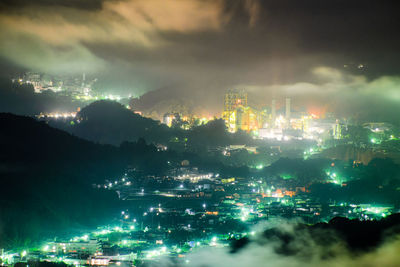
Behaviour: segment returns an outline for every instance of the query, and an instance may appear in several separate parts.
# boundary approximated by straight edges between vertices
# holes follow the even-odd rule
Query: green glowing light
[[[291,179],[294,177],[290,174],[281,174],[280,176],[284,179],[286,180],[287,179]]]

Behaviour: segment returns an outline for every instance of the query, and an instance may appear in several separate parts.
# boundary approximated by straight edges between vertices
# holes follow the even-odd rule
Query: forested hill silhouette
[[[70,131],[74,134],[83,138],[101,143],[118,145],[125,141],[135,141],[144,136],[148,142],[167,142],[172,135],[172,130],[165,125],[151,119],[143,117],[126,108],[118,102],[108,101],[97,101],[85,107],[77,114],[77,118],[80,122],[72,127]]]
[[[19,116],[8,113],[0,113],[0,122],[2,129],[0,132],[0,160],[3,162],[12,162],[35,163],[45,161],[53,164],[61,162],[63,165],[69,161],[77,161],[89,158],[92,160],[116,153],[117,149],[110,145],[97,145],[89,141],[78,138],[64,131],[53,128],[43,122],[39,122],[32,118]]]
[[[92,188],[92,183],[102,181],[106,178],[118,177],[124,170],[126,163],[118,148],[110,145],[99,145],[83,140],[57,129],[52,128],[47,125],[32,118],[0,113],[0,247],[17,247],[35,240],[38,241],[61,230],[68,231],[74,227],[90,227],[100,224],[107,218],[112,218],[119,201],[116,193]]]

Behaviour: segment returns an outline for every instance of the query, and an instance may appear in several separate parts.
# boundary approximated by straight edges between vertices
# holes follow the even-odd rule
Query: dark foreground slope
[[[92,183],[121,174],[126,163],[121,156],[116,147],[99,145],[83,140],[30,118],[1,113],[0,118],[0,247],[18,246],[41,238],[53,233],[73,227],[90,227],[105,221],[110,218],[118,202],[118,198],[116,194],[110,191],[104,191],[92,188]]]

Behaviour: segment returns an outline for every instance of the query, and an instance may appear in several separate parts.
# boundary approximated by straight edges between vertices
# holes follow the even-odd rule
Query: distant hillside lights
[[[214,119],[215,118],[209,117],[210,118],[202,117],[200,118],[196,116],[190,115],[183,116],[183,115],[179,113],[175,113],[171,112],[173,113],[165,113],[163,117],[163,121],[161,121],[169,127],[176,126],[181,128],[185,130],[188,130],[194,126],[197,126],[205,124]]]
[[[85,73],[81,75],[50,75],[45,73],[31,72],[27,72],[10,80],[14,83],[21,85],[32,85],[35,93],[39,94],[49,90],[64,96],[69,96],[77,100],[83,101],[106,100],[110,100],[119,101],[126,97],[130,99],[131,95],[125,96],[107,93],[96,93],[93,89],[98,80],[97,78],[88,79]]]
[[[68,119],[75,118],[77,113],[75,112],[66,112],[62,113],[58,112],[55,112],[51,113],[41,113],[35,117],[40,118],[51,118],[60,119],[58,118]]]
[[[163,123],[167,125],[169,127],[173,126],[172,125],[173,120],[175,119],[175,115],[171,113],[166,113],[165,115],[164,113],[163,119]]]
[[[77,94],[84,96],[88,96],[92,90],[92,86],[98,79],[87,80],[84,72],[81,77],[77,76],[56,76],[43,73],[33,72],[27,72],[22,75],[18,77],[12,79],[12,82],[22,84],[32,84],[34,89],[35,93],[42,93],[43,91],[50,90],[54,92],[60,92],[62,91]]]

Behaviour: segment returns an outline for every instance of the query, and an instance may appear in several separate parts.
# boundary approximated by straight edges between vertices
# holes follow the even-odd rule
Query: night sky
[[[245,1],[227,0],[119,0],[85,0],[0,0],[0,63],[3,75],[18,70],[31,70],[57,74],[79,74],[84,72],[93,77],[98,77],[103,86],[113,92],[140,95],[149,91],[160,89],[172,90],[174,96],[196,97],[198,105],[213,112],[221,111],[221,96],[228,88],[246,88],[252,96],[256,105],[268,105],[271,97],[282,98],[288,95],[295,99],[294,105],[304,105],[309,109],[317,109],[341,111],[345,116],[374,105],[378,120],[392,115],[393,109],[388,112],[388,107],[397,108],[400,97],[400,46],[398,10],[400,6],[397,1],[341,1],[326,1],[316,0],[294,1],[285,0],[273,1],[249,0]]]

